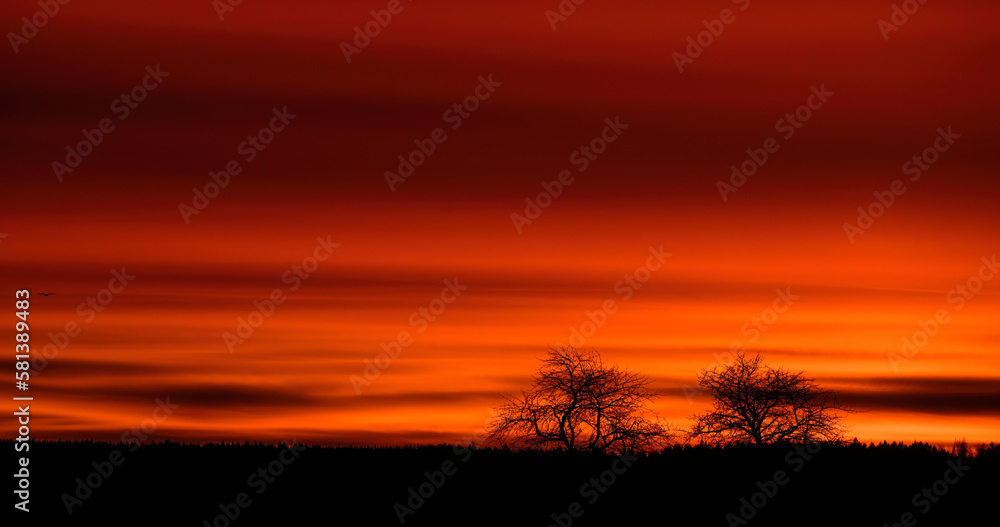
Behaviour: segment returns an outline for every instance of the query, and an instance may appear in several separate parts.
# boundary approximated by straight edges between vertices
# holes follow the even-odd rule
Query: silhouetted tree
[[[832,391],[821,389],[814,380],[804,377],[804,372],[792,373],[781,368],[773,369],[763,363],[759,354],[751,358],[740,352],[732,364],[703,371],[699,380],[700,387],[714,396],[713,409],[693,417],[695,423],[689,437],[722,444],[733,443],[765,444],[783,442],[804,442],[812,440],[836,441],[840,439],[845,429],[840,423],[844,414],[855,411],[840,403]]]
[[[662,447],[669,439],[669,429],[645,407],[656,395],[648,386],[651,381],[648,377],[613,366],[604,366],[597,351],[579,351],[571,347],[551,348],[534,379],[534,387],[517,397],[507,395],[488,431],[489,439],[507,446],[545,449],[561,448],[567,451],[618,452],[629,450],[648,450]]]
[[[970,450],[967,442],[964,436],[961,440],[955,439],[952,447],[951,454],[957,456],[962,457],[966,457],[970,455]]]

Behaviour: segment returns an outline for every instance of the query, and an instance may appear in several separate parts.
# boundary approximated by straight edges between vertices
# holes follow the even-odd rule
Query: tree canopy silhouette
[[[838,401],[834,392],[822,388],[812,379],[806,378],[803,372],[793,373],[780,368],[774,369],[763,363],[759,354],[751,358],[740,352],[732,364],[703,371],[699,380],[700,387],[714,397],[712,410],[693,416],[695,423],[689,436],[721,444],[736,443],[766,444],[784,442],[804,442],[812,440],[839,440],[846,428],[840,423],[846,413],[855,412]]]
[[[669,429],[645,407],[656,395],[649,387],[651,381],[648,377],[613,366],[605,366],[596,350],[580,351],[572,347],[551,348],[534,378],[534,387],[518,396],[505,395],[505,399],[488,431],[488,438],[507,446],[545,449],[560,448],[568,451],[613,452],[654,449],[664,446],[669,439]]]

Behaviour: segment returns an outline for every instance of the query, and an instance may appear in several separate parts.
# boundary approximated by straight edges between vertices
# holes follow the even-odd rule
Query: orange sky
[[[885,42],[875,23],[891,14],[891,3],[753,3],[680,74],[671,56],[732,2],[677,7],[639,2],[587,2],[553,32],[543,14],[558,2],[512,2],[477,7],[461,2],[411,3],[348,65],[338,47],[384,3],[242,4],[220,22],[208,1],[128,9],[111,2],[69,3],[18,52],[0,52],[4,183],[0,246],[2,289],[58,293],[31,299],[32,349],[57,344],[67,323],[82,328],[32,379],[36,438],[116,438],[152,415],[157,397],[181,405],[152,436],[196,441],[253,439],[369,443],[454,441],[476,434],[503,393],[525,389],[547,346],[562,343],[610,299],[618,309],[584,342],[609,360],[649,374],[663,394],[656,411],[679,427],[709,402],[705,396],[688,400],[682,390],[736,342],[763,353],[771,365],[806,371],[863,411],[848,420],[861,440],[990,441],[1000,437],[999,285],[991,279],[961,305],[948,293],[977,274],[999,247],[995,148],[999,80],[993,63],[1000,41],[990,26],[1000,7],[986,2],[928,3]],[[820,84],[834,94],[739,190],[722,200],[715,184],[776,133],[775,122],[804,103]],[[436,127],[447,127],[448,139],[393,192],[383,176]],[[105,117],[117,126],[61,183],[50,165]],[[898,178],[908,189],[852,244],[842,228]],[[575,180],[519,235],[510,218],[565,169]],[[403,330],[414,334],[413,342],[358,395],[349,380]],[[222,338],[277,288],[288,299],[230,354]],[[170,75],[123,121],[108,106],[158,63]],[[236,146],[285,106],[297,117],[250,163]],[[187,224],[178,209],[234,158],[243,170]],[[466,98],[487,74],[502,84],[456,131],[443,122],[443,111]],[[962,135],[916,182],[901,171],[903,163],[933,144],[940,126]],[[584,172],[571,161],[571,152],[600,135],[608,117],[629,126]],[[909,361],[894,368],[887,356],[943,308],[949,320]],[[313,253],[319,236],[341,245],[294,292],[281,276]],[[446,278],[467,288],[420,332],[410,314],[440,298]],[[672,254],[629,298],[616,283],[646,264],[651,246]],[[90,320],[85,306],[122,267],[135,278]],[[745,326],[772,306],[780,288],[800,297],[756,338]],[[0,8],[9,31],[38,4],[15,0]]]

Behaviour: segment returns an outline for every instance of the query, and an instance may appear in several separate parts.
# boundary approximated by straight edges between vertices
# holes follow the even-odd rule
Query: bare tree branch
[[[780,368],[773,369],[762,363],[760,355],[748,357],[740,352],[732,365],[702,371],[699,381],[700,387],[713,395],[713,409],[692,417],[695,422],[688,438],[722,444],[739,443],[751,443],[760,444],[786,442],[804,442],[812,440],[839,440],[846,429],[841,423],[844,414],[856,411],[840,403],[833,392],[822,388],[812,379],[804,377],[804,372],[792,373]]]
[[[649,387],[651,381],[648,377],[613,366],[605,367],[597,351],[579,351],[571,347],[551,348],[534,379],[534,387],[529,391],[522,391],[520,398],[505,395],[505,400],[489,430],[489,438],[498,443],[514,447],[543,449],[560,448],[570,451],[615,452],[655,449],[667,444],[671,429],[645,408],[656,395]]]

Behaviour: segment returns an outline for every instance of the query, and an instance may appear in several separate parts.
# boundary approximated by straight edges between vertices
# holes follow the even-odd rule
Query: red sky
[[[708,398],[686,399],[682,390],[737,341],[775,366],[804,370],[866,412],[850,416],[851,434],[865,440],[987,441],[1000,438],[999,284],[989,280],[961,305],[948,293],[974,276],[999,248],[996,163],[1000,40],[991,25],[1000,7],[989,2],[926,3],[884,41],[876,22],[892,15],[892,2],[751,3],[744,12],[734,3],[587,2],[552,31],[544,13],[559,2],[411,2],[348,64],[340,48],[385,2],[244,3],[220,20],[209,1],[132,5],[101,1],[67,4],[25,44],[0,52],[3,182],[0,251],[2,289],[58,293],[31,299],[32,343],[37,352],[70,322],[83,328],[32,380],[36,438],[116,438],[149,417],[158,397],[180,405],[153,436],[198,441],[260,438],[369,443],[455,441],[478,432],[502,393],[525,389],[547,346],[561,343],[609,298],[619,308],[583,345],[654,378],[663,395],[656,411],[680,427]],[[423,165],[391,192],[383,174],[440,126],[449,135]],[[277,287],[288,299],[231,354],[222,337]],[[724,202],[715,184],[772,136],[781,147]],[[51,167],[105,117],[117,127],[60,183]],[[415,339],[359,396],[349,381],[402,330]],[[672,57],[724,9],[736,9],[735,20],[680,73]],[[510,219],[565,169],[575,180],[520,235]],[[899,178],[908,188],[853,244],[842,228]],[[243,170],[187,224],[178,209],[234,158]],[[887,356],[943,308],[950,320],[908,361],[894,369]],[[296,117],[249,163],[236,147],[285,107]],[[169,75],[122,121],[110,105],[157,65]],[[581,173],[570,157],[616,117],[629,127]],[[281,275],[313,252],[319,236],[341,245],[293,292]],[[420,334],[409,315],[439,297],[445,279],[469,286]],[[814,85],[834,94],[787,140],[774,123],[807,102]],[[501,83],[455,131],[443,113],[473,93],[482,75]],[[915,182],[902,165],[934,144],[940,127],[961,135]],[[628,300],[615,283],[646,263],[650,246],[673,255]],[[123,268],[136,278],[91,320],[77,310]],[[801,297],[755,340],[744,326],[774,304],[777,288]],[[5,31],[18,31],[39,5],[19,0],[0,6]]]

